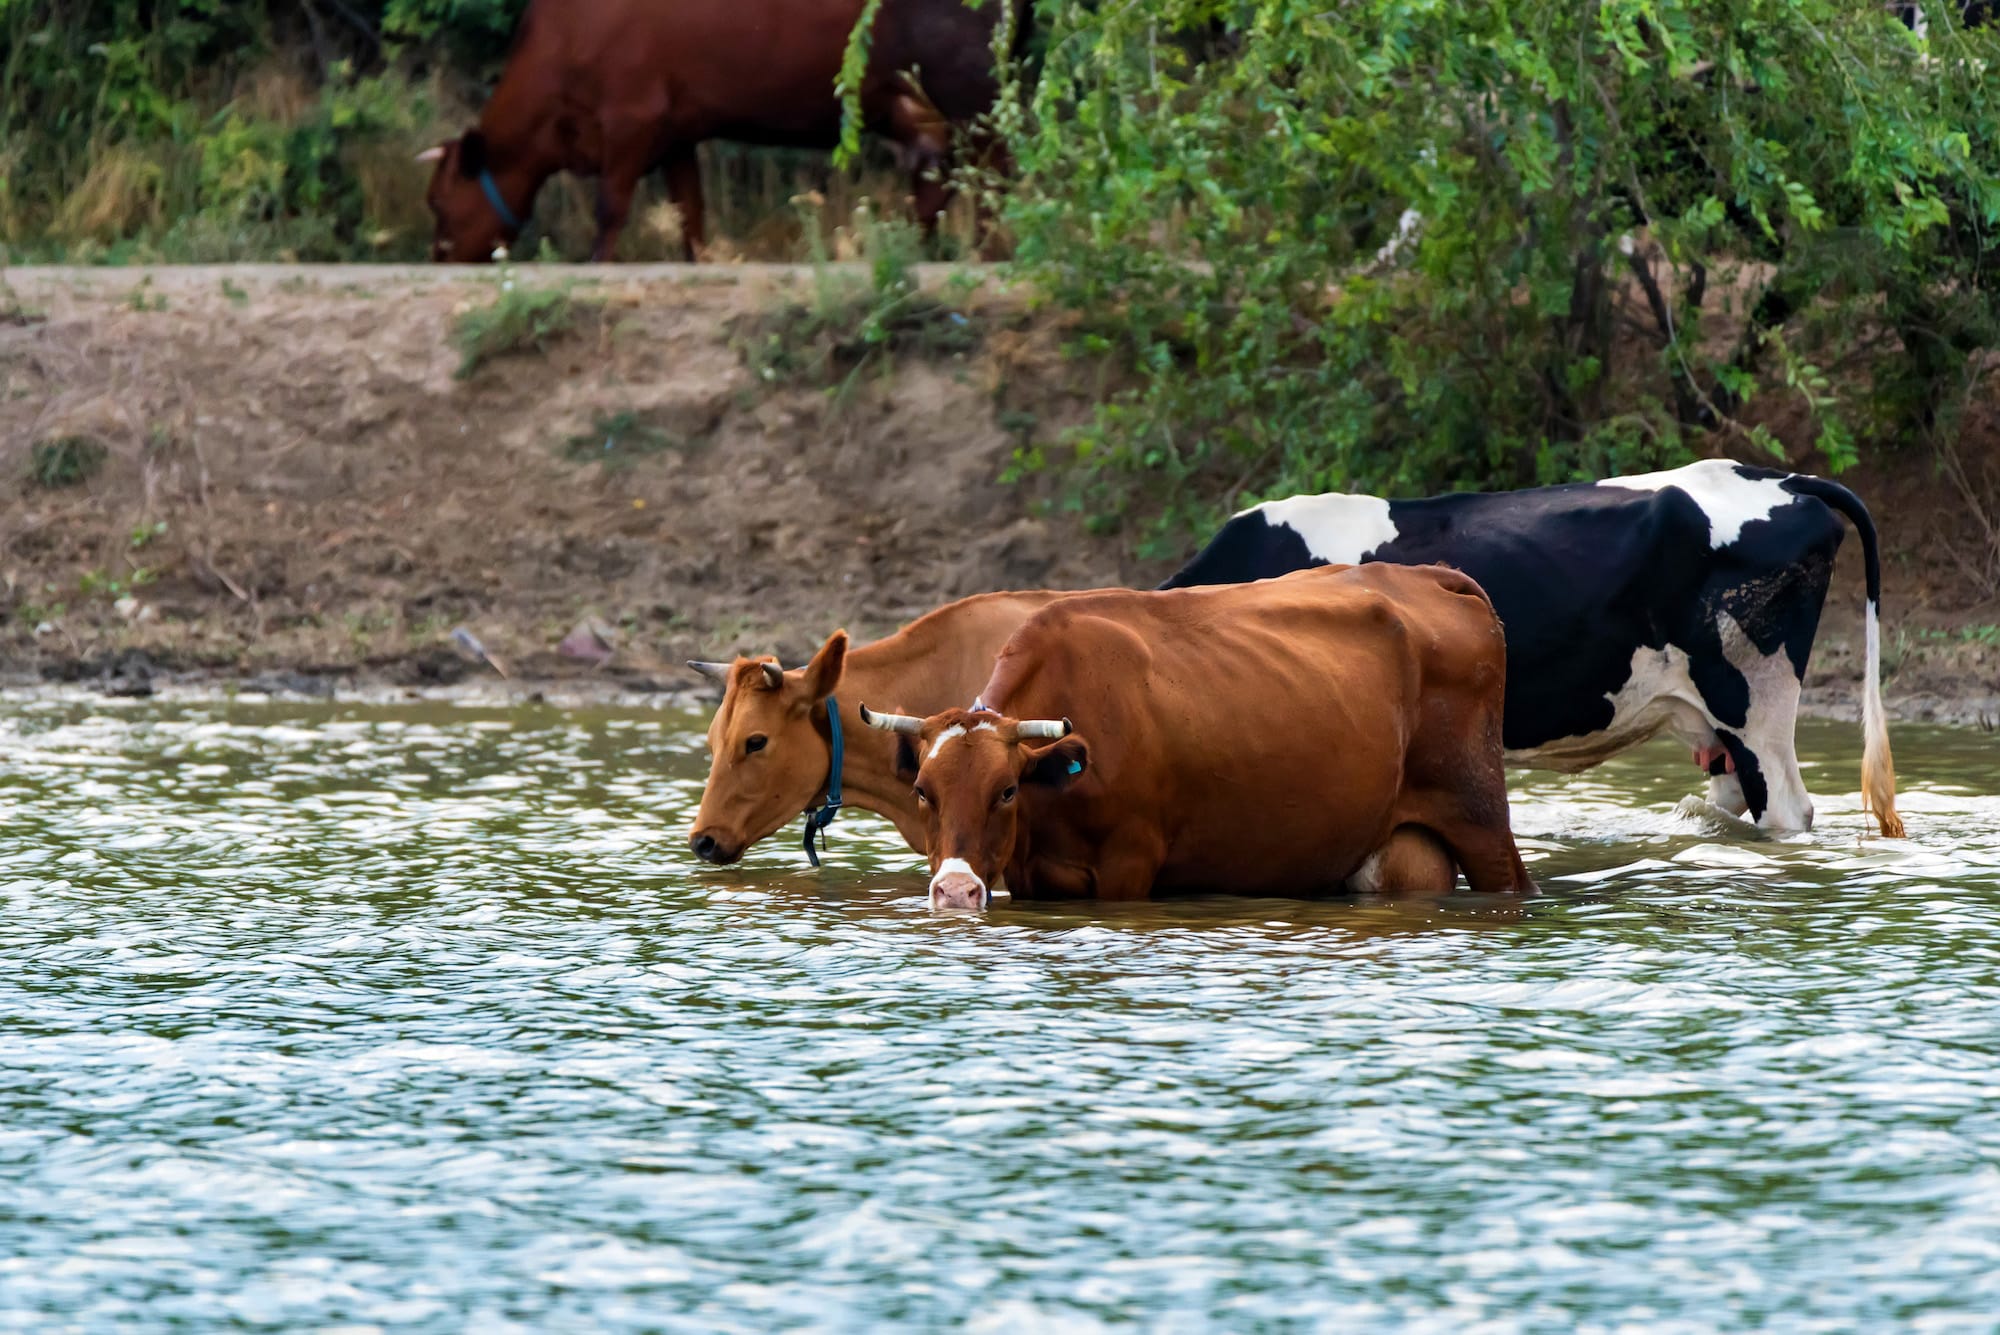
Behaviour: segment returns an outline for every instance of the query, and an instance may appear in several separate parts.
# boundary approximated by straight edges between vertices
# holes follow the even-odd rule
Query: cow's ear
[[[899,779],[913,784],[918,776],[920,765],[916,745],[917,739],[905,734],[896,734],[895,771]]]
[[[461,174],[469,178],[479,176],[487,168],[487,144],[482,132],[477,129],[470,129],[459,139],[458,166]]]
[[[1067,787],[1085,772],[1089,763],[1089,747],[1082,738],[1073,734],[1038,750],[1026,751],[1021,772],[1021,781],[1059,791]]]
[[[845,630],[836,630],[803,670],[803,679],[808,699],[815,704],[832,694],[840,683],[849,642]]]

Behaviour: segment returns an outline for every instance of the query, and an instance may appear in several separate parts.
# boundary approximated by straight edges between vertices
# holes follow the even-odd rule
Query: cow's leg
[[[950,188],[946,178],[950,149],[950,126],[929,100],[907,89],[898,92],[891,101],[889,121],[890,135],[901,148],[903,158],[912,175],[912,210],[927,240],[935,236],[939,217],[949,202]]]
[[[1406,789],[1396,808],[1399,827],[1418,825],[1434,833],[1449,850],[1474,894],[1527,893],[1534,890],[1511,833],[1504,770],[1496,756],[1491,766],[1480,760],[1470,760],[1461,779],[1453,785]]]
[[[598,234],[590,257],[592,262],[603,263],[613,259],[618,241],[629,218],[630,209],[640,174],[628,172],[622,164],[616,168],[608,167],[600,178],[596,211]]]
[[[669,195],[680,214],[685,259],[691,262],[698,260],[705,245],[704,199],[698,152],[694,146],[677,146],[668,156],[664,165]]]
[[[1815,813],[1798,764],[1794,732],[1801,689],[1800,677],[1782,648],[1768,655],[1761,654],[1731,625],[1724,625],[1722,638],[1726,658],[1709,653],[1690,655],[1690,676],[1705,703],[1716,738],[1726,755],[1721,776],[1710,761],[1710,797],[1720,809],[1747,813],[1758,826],[1778,832],[1810,830]]]
[[[657,137],[657,119],[651,117],[620,119],[604,127],[596,216],[598,235],[591,257],[593,262],[609,262],[613,257],[622,231],[627,223],[638,184],[655,159],[654,149]]]

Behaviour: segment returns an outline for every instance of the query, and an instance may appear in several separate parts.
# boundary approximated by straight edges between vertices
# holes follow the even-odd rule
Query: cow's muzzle
[[[701,860],[716,865],[728,865],[737,861],[742,855],[742,848],[718,839],[706,831],[696,831],[690,835],[689,842],[693,851]]]
[[[932,880],[930,887],[930,906],[937,910],[982,910],[990,905],[992,897],[988,886],[962,859],[953,858],[946,860]]]

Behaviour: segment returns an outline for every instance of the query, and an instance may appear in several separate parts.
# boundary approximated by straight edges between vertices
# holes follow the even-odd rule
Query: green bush
[[[1826,468],[1927,432],[1995,328],[1989,234],[2000,217],[2000,95],[1987,72],[2000,56],[1993,31],[1962,32],[1936,12],[1925,46],[1878,4],[1841,0],[1471,0],[1443,6],[1391,0],[1300,6],[1269,0],[1154,0],[1138,5],[1038,0],[1044,61],[1035,80],[1018,74],[995,118],[1018,166],[1002,198],[1022,277],[1082,320],[1078,349],[1120,357],[1134,377],[1074,443],[1088,476],[1115,498],[1165,497],[1167,529],[1205,516],[1209,504],[1295,490],[1525,485],[1669,464],[1718,439],[1774,450],[1763,421],[1803,413]]]
[[[17,253],[41,257],[228,259],[293,253],[309,260],[421,255],[428,235],[420,200],[407,185],[408,158],[437,116],[427,71],[442,66],[479,78],[498,55],[525,0],[344,0],[336,6],[285,0],[237,3],[220,0],[0,0],[0,243]]]

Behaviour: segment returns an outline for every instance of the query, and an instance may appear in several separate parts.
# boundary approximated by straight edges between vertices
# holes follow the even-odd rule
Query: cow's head
[[[1090,760],[1087,743],[1071,734],[1068,720],[1015,720],[989,711],[953,709],[926,719],[873,713],[862,706],[862,720],[870,726],[897,734],[897,775],[912,782],[926,828],[931,870],[930,899],[934,908],[984,908],[1015,850],[1023,787],[1062,791],[1084,773]]]
[[[707,734],[712,757],[710,773],[688,841],[703,860],[721,865],[732,863],[751,845],[786,825],[813,801],[827,781],[831,759],[830,740],[815,721],[841,679],[848,643],[846,632],[836,631],[806,666],[785,672],[773,658],[740,658],[731,663],[689,663],[691,668],[725,684],[725,695]]]
[[[489,188],[497,192],[500,187],[491,175],[490,148],[481,130],[474,129],[416,155],[419,162],[435,163],[426,198],[435,221],[432,259],[437,262],[485,263],[492,259],[497,249],[510,243],[518,232],[514,219],[503,215],[502,209],[525,209],[526,205],[509,201],[503,193],[498,204],[489,195]]]

